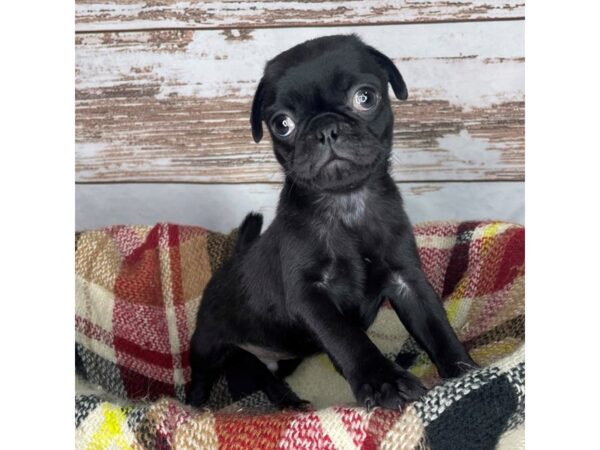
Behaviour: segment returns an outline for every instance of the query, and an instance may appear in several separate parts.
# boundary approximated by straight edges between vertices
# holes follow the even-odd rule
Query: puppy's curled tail
[[[239,232],[235,248],[236,255],[246,250],[259,236],[261,232],[263,222],[263,218],[262,214],[251,212],[245,218],[239,228]]]

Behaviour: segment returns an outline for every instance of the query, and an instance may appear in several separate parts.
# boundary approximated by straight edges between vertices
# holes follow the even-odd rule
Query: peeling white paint
[[[227,40],[220,30],[194,31],[189,45],[175,49],[165,45],[164,50],[150,42],[151,33],[132,33],[127,36],[119,35],[118,39],[130,39],[129,44],[116,46],[102,43],[102,35],[82,35],[85,44],[76,46],[77,89],[87,89],[125,85],[159,85],[158,99],[172,95],[206,97],[224,96],[233,93],[245,97],[252,97],[266,61],[297,43],[320,36],[341,33],[354,33],[395,60],[407,83],[410,99],[445,100],[465,108],[482,107],[506,100],[522,101],[524,97],[523,44],[523,21],[439,24],[417,24],[413,25],[331,28],[254,29],[249,40]],[[476,55],[475,58],[457,59],[463,55]],[[227,59],[215,59],[215,55],[227,55]],[[491,58],[500,62],[488,62]],[[139,71],[139,67],[151,72]]]
[[[344,22],[349,23],[405,22],[445,20],[456,18],[468,19],[524,17],[524,0],[507,0],[491,3],[487,0],[475,0],[456,2],[438,2],[434,1],[418,2],[407,0],[331,1],[308,1],[234,1],[182,2],[150,5],[146,2],[131,4],[112,3],[82,4],[75,5],[77,31],[90,31],[112,29],[122,29],[125,21],[129,28],[136,29],[163,27],[192,27],[200,25],[207,27],[234,27],[240,24],[271,24],[275,23],[281,26],[291,23],[323,24]]]
[[[99,154],[107,148],[107,144],[102,142],[78,142],[76,145],[76,159],[92,158]]]
[[[452,159],[460,162],[467,166],[482,167],[493,169],[501,166],[501,154],[500,143],[492,147],[488,139],[476,138],[470,135],[468,131],[463,129],[457,134],[450,134],[437,139],[438,144],[440,149],[446,150],[452,155]]]

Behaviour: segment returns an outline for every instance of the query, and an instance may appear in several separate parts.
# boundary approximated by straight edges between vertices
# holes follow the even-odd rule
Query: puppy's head
[[[295,183],[319,192],[346,192],[362,186],[368,179],[387,165],[392,143],[393,120],[387,86],[390,82],[397,99],[407,99],[407,88],[400,73],[389,58],[373,48],[366,45],[355,35],[325,36],[308,41],[283,52],[267,63],[264,74],[257,89],[252,106],[251,123],[254,140],[259,143],[263,134],[262,121],[266,124],[273,140],[275,155],[285,172]]]

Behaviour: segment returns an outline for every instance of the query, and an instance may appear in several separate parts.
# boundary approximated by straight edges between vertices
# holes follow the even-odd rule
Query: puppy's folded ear
[[[264,77],[259,83],[253,100],[250,120],[253,138],[256,143],[259,143],[262,138],[263,134],[262,123],[262,109],[264,97],[264,84]]]
[[[399,100],[406,100],[408,97],[408,93],[407,88],[402,76],[397,68],[391,60],[385,55],[372,47],[367,46],[369,53],[374,57],[378,64],[386,73],[395,95]]]

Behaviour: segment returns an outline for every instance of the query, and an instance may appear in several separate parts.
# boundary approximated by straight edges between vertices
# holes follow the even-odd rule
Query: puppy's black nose
[[[330,123],[317,131],[317,137],[320,143],[323,144],[327,143],[332,144],[337,140],[338,136],[338,127],[336,123]]]

